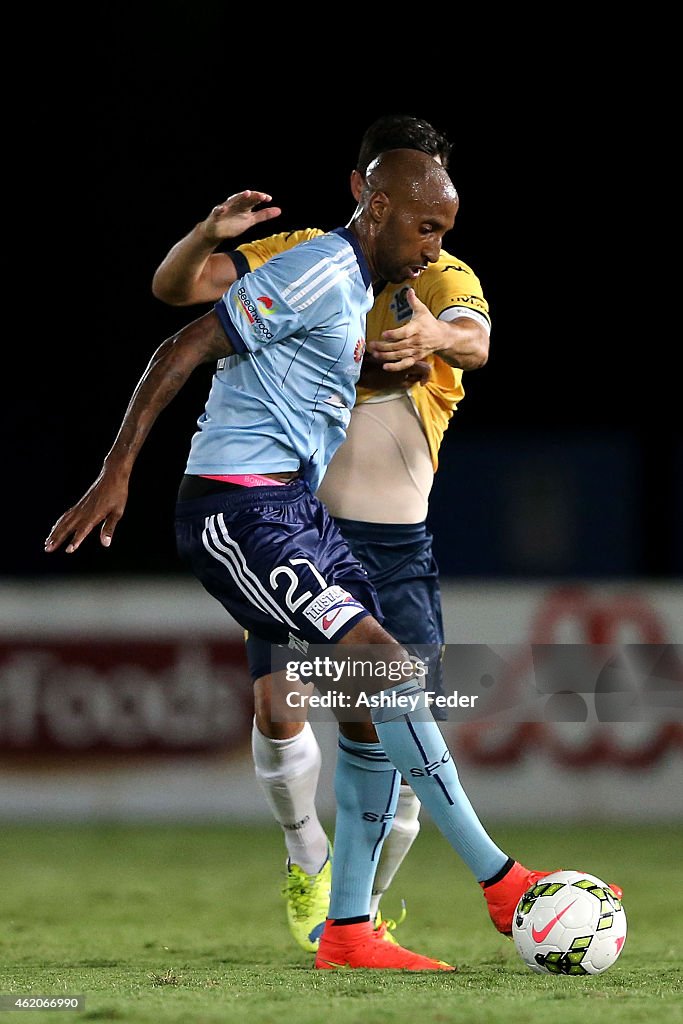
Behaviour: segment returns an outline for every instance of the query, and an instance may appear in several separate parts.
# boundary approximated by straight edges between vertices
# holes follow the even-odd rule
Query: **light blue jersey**
[[[344,439],[355,400],[355,388],[365,347],[365,317],[373,302],[369,268],[356,237],[345,228],[339,228],[282,253],[236,281],[214,307],[237,354],[219,361],[203,414],[192,439],[186,474],[205,475],[300,471],[315,492],[333,455]]]

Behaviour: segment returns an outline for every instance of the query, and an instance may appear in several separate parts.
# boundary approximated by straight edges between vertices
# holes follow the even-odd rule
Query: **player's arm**
[[[214,207],[206,219],[198,224],[172,247],[155,272],[152,283],[152,293],[159,299],[171,305],[181,306],[217,300],[239,276],[230,254],[214,252],[219,244],[241,234],[249,228],[279,215],[282,211],[277,207],[255,208],[273,199],[269,194],[252,190],[246,190],[229,197],[225,202]]]
[[[52,528],[45,543],[45,551],[51,553],[66,543],[66,553],[74,553],[88,535],[100,524],[100,543],[107,548],[110,544],[116,527],[124,512],[127,501],[129,480],[137,457],[157,417],[181,389],[197,365],[233,354],[235,349],[227,337],[216,312],[212,310],[188,325],[160,345],[151,358],[132,395],[114,442],[104,461],[98,477],[76,504],[62,515]]]
[[[407,292],[407,299],[413,311],[411,319],[400,328],[384,331],[380,339],[367,341],[367,351],[380,362],[386,371],[396,373],[403,371],[432,354],[437,354],[452,366],[465,370],[477,369],[484,365],[488,359],[489,343],[488,331],[476,320],[464,317],[451,320],[437,319],[411,288]]]
[[[466,315],[452,320],[437,319],[442,333],[442,344],[440,348],[436,349],[435,353],[451,366],[465,370],[475,370],[485,365],[488,359],[489,349],[489,333],[483,326]]]

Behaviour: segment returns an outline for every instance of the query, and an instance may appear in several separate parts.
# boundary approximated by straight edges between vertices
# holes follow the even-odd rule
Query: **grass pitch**
[[[76,1011],[26,1010],[31,1022],[125,1021],[138,1024],[429,1024],[457,1021],[466,1024],[613,1024],[683,1024],[683,827],[490,828],[497,842],[527,864],[545,868],[578,867],[623,885],[629,932],[624,951],[613,969],[595,978],[557,978],[534,975],[518,959],[511,941],[500,936],[489,922],[480,888],[432,825],[426,823],[382,907],[386,916],[397,916],[404,896],[409,914],[397,935],[403,945],[458,965],[457,974],[417,975],[374,972],[315,972],[310,958],[291,942],[279,893],[284,871],[284,846],[278,827],[190,826],[0,826],[0,993],[4,995],[85,996],[85,1009]],[[18,1024],[24,1012],[0,1011],[0,1020]]]

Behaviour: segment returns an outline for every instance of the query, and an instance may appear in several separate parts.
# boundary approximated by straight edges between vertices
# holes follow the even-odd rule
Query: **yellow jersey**
[[[435,318],[453,319],[460,315],[468,315],[490,326],[489,308],[478,278],[469,266],[443,249],[438,260],[422,272],[416,281],[397,284],[385,283],[375,294],[374,304],[367,316],[366,338],[378,340],[384,331],[397,328],[410,319],[412,312],[406,297],[408,288],[413,287],[418,297],[429,309]],[[426,358],[432,367],[431,379],[424,385],[414,385],[410,393],[421,420],[429,448],[434,472],[438,467],[438,452],[451,417],[465,393],[462,381],[462,370],[452,367],[437,355],[433,354]],[[320,228],[306,229],[280,233],[258,241],[245,243],[229,253],[240,275],[261,265],[274,256],[302,242],[325,233]],[[362,403],[378,392],[357,386],[357,403]]]

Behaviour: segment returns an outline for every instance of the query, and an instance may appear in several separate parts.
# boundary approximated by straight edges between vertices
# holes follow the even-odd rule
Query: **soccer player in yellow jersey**
[[[388,284],[375,289],[375,303],[367,318],[368,350],[346,439],[332,460],[318,492],[377,589],[387,630],[403,644],[417,646],[421,659],[429,658],[428,687],[438,691],[443,637],[438,572],[426,523],[429,498],[443,435],[463,394],[462,373],[483,366],[488,356],[490,317],[479,279],[468,265],[444,250],[438,260],[400,285]],[[255,687],[255,714],[252,743],[256,774],[273,813],[284,832],[288,856],[285,892],[290,929],[302,949],[316,951],[327,913],[330,878],[330,844],[314,807],[321,757],[310,723],[275,723],[270,720],[270,645],[252,636],[247,639],[248,660]],[[216,301],[236,278],[302,241],[324,232],[314,227],[239,245],[234,251],[216,251],[221,243],[280,213],[267,193],[248,191],[229,197],[172,248],[154,273],[153,294],[172,306]],[[401,147],[423,150],[447,167],[451,144],[427,122],[410,116],[381,117],[365,133],[351,181],[352,194],[358,201],[368,165],[380,153]],[[371,917],[391,940],[379,910],[379,902],[419,832],[420,801],[404,782],[392,826],[384,842],[374,880]],[[507,931],[513,908],[532,874],[512,859],[484,891],[491,916],[499,930]],[[339,753],[363,770],[363,744],[378,742],[371,726],[369,735]]]

